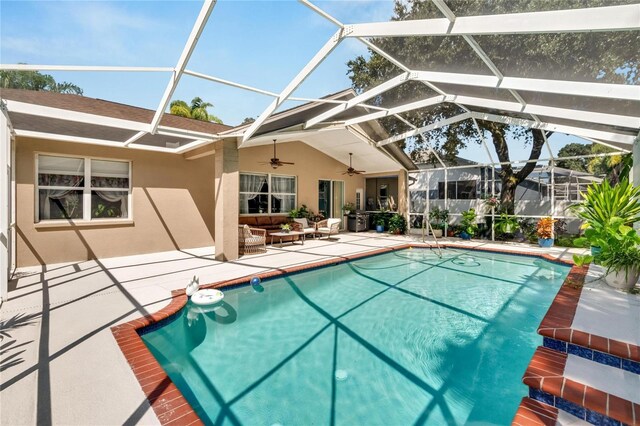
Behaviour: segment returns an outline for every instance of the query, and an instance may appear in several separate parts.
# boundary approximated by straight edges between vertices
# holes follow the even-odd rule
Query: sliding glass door
[[[342,218],[342,211],[344,204],[344,181],[324,180],[319,180],[318,195],[319,193],[318,204],[319,213],[327,218],[331,217],[336,218]]]
[[[344,195],[344,181],[332,181],[332,206],[333,208],[332,213],[332,217],[337,218],[341,218],[343,217]]]

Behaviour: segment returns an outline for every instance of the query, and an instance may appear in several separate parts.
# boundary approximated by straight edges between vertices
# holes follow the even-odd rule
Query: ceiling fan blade
[[[359,174],[366,173],[366,171],[362,170],[355,170],[354,172]]]
[[[290,162],[279,161],[280,164],[289,165],[293,165],[296,163]]]

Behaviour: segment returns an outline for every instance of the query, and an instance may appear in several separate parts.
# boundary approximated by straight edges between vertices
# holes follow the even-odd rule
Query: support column
[[[238,241],[239,193],[239,156],[237,140],[235,138],[219,141],[214,144],[215,152],[215,226],[214,230],[215,252],[215,259],[221,261],[230,261],[239,258]]]
[[[14,242],[12,237],[13,233],[12,224],[14,220],[12,214],[12,201],[14,189],[12,183],[13,147],[11,130],[5,103],[0,103],[0,195],[0,228],[0,299],[5,302],[8,298],[8,281],[11,270],[12,258]]]
[[[633,169],[632,167],[633,175],[632,177],[634,186],[640,186],[640,134],[635,140],[633,144],[632,156],[633,160]]]
[[[402,169],[398,173],[398,213],[404,216],[409,224],[409,195],[408,174],[407,170]]]
[[[640,133],[634,141],[633,145],[632,154],[632,159],[633,163],[632,170],[632,176],[631,178],[634,186],[640,186]],[[640,222],[636,222],[634,225],[635,230],[640,230]]]

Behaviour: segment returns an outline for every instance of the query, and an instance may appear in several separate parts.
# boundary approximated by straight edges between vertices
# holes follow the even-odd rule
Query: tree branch
[[[529,158],[529,160],[536,160],[540,158],[541,151],[544,144],[544,137],[542,131],[538,129],[532,129],[533,140],[533,144]],[[536,167],[536,162],[528,162],[515,176],[518,183],[522,182]]]

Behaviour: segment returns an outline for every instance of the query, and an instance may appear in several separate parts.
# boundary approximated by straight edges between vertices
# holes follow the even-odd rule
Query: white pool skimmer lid
[[[194,276],[185,289],[185,293],[191,300],[194,304],[202,306],[211,305],[218,303],[225,297],[222,291],[215,289],[204,289],[200,290],[199,277]]]

